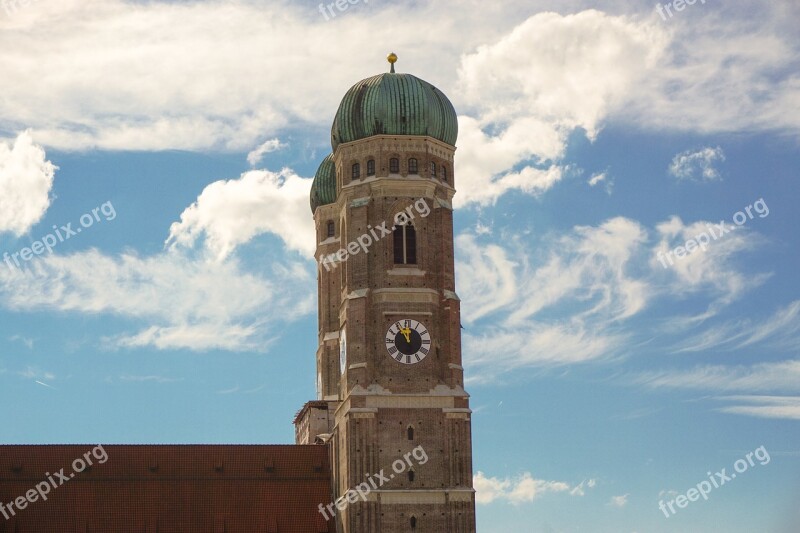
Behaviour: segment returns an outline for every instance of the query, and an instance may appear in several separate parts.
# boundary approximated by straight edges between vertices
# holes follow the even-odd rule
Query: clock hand
[[[404,328],[399,331],[402,333],[406,340],[406,342],[410,344],[411,342],[410,338],[411,330],[410,328]]]

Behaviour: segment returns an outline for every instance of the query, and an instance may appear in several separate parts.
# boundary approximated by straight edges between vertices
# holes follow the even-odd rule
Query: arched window
[[[407,436],[410,441],[414,440],[414,428],[410,426],[409,426],[407,430]]]
[[[417,264],[416,249],[416,234],[414,226],[410,222],[405,225],[398,225],[393,233],[394,264]]]
[[[327,224],[327,237],[334,237],[335,235],[335,225],[333,221],[328,221]]]
[[[414,482],[415,478],[415,473],[413,469],[408,471],[408,478],[409,482]]]
[[[397,158],[391,158],[390,161],[390,173],[399,173],[399,159]]]
[[[360,177],[360,163],[354,163],[352,167],[352,179],[359,179]]]
[[[418,174],[418,162],[416,158],[410,158],[408,161],[408,170],[409,174]]]
[[[374,176],[375,174],[375,160],[370,158],[367,162],[367,176]]]
[[[431,177],[436,177],[436,164],[435,162],[431,162],[430,165],[430,171]]]
[[[417,520],[416,517],[412,516],[410,519],[410,527],[413,529],[411,530],[416,529],[417,524]]]
[[[447,180],[447,167],[443,165],[442,166],[441,173],[442,177],[442,181],[446,182]]]

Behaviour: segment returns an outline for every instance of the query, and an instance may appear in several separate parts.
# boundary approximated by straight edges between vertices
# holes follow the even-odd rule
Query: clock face
[[[346,363],[346,329],[343,328],[340,333],[339,339],[340,355],[340,371],[342,375],[345,371]]]
[[[431,341],[430,334],[426,327],[421,323],[415,320],[409,319],[401,319],[390,326],[387,331],[385,341],[386,346],[389,356],[398,362],[404,364],[416,364],[423,360],[428,354],[431,347]]]

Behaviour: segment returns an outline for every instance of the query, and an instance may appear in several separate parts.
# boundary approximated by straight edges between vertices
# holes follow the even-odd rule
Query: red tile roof
[[[318,505],[331,503],[330,470],[327,446],[263,445],[108,445],[98,449],[93,445],[0,445],[0,504],[0,533],[14,532],[69,533],[74,532],[125,533],[129,532],[212,533],[260,532],[281,533],[328,533],[336,528],[318,513]],[[11,514],[9,503],[36,488],[39,483],[47,501],[37,494],[34,503],[24,503],[21,511],[15,503]],[[91,459],[93,466],[81,473],[79,460]],[[50,484],[48,495],[45,488],[49,476],[57,486]],[[61,486],[58,472],[66,478]]]

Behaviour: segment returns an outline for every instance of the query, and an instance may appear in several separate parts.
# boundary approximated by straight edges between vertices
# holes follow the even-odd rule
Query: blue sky
[[[606,532],[792,532],[800,529],[800,298],[797,218],[800,117],[798,7],[791,2],[695,2],[665,20],[650,2],[516,1],[502,2],[357,2],[326,21],[315,2],[133,2],[89,0],[19,4],[0,2],[0,254],[8,254],[0,265],[0,396],[5,403],[2,443],[290,443],[294,411],[315,395],[316,291],[313,226],[308,201],[310,179],[330,148],[329,128],[339,100],[354,82],[386,70],[386,53],[398,53],[397,69],[426,79],[447,93],[459,114],[455,214],[458,295],[462,298],[464,358],[472,408],[479,531]],[[658,507],[763,446],[770,457],[667,518]],[[17,255],[37,241],[54,242],[51,253]],[[690,245],[702,233],[708,237],[705,249]]]

